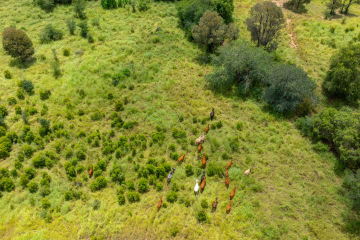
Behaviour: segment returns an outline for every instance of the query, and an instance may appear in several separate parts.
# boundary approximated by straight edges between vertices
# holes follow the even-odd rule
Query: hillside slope
[[[7,98],[16,96],[18,80],[26,79],[34,82],[35,94],[17,102],[21,108],[35,107],[39,112],[29,117],[31,131],[38,132],[40,118],[48,119],[52,124],[63,123],[70,137],[54,136],[44,139],[44,149],[33,146],[38,152],[49,150],[55,152],[57,141],[65,146],[56,154],[58,161],[52,169],[39,169],[35,181],[40,181],[42,172],[48,172],[52,178],[50,195],[51,209],[43,215],[40,193],[32,194],[20,186],[17,178],[15,191],[5,194],[0,200],[0,239],[87,239],[94,237],[109,239],[218,239],[355,239],[342,230],[343,223],[342,214],[346,209],[345,198],[340,194],[342,181],[333,171],[335,158],[331,153],[317,153],[309,140],[302,137],[291,121],[268,112],[263,105],[253,100],[217,95],[205,88],[204,76],[212,67],[200,65],[195,59],[201,53],[195,45],[185,39],[183,31],[178,26],[175,4],[171,3],[152,3],[149,11],[133,13],[128,9],[103,10],[98,2],[89,2],[86,12],[89,20],[89,28],[95,39],[95,43],[91,44],[79,36],[70,36],[66,27],[66,20],[73,14],[71,6],[57,7],[53,13],[47,14],[32,5],[31,0],[0,1],[0,26],[14,25],[25,30],[35,45],[37,61],[26,70],[9,66],[10,59],[2,49],[0,55],[1,70],[9,69],[13,76],[12,80],[0,76],[0,103],[7,106],[9,115],[6,120],[9,130],[21,134],[24,126],[21,116],[16,115],[14,107],[7,105]],[[149,158],[163,159],[176,169],[171,185],[166,185],[166,179],[162,180],[164,189],[157,192],[152,185],[149,192],[141,195],[141,202],[119,206],[116,193],[119,186],[109,181],[106,189],[96,192],[90,192],[86,171],[76,177],[76,181],[82,182],[83,186],[76,188],[84,194],[80,200],[66,201],[63,194],[75,184],[67,179],[64,167],[67,150],[86,149],[86,159],[80,163],[87,168],[103,158],[108,160],[108,166],[104,176],[109,179],[110,170],[115,163],[120,164],[125,173],[126,180],[137,180],[136,165],[144,165]],[[203,131],[209,122],[208,116],[213,106],[216,113],[215,124],[221,121],[222,127],[210,130],[203,148],[210,162],[224,168],[228,161],[224,152],[234,161],[230,171],[230,189],[225,188],[224,179],[219,176],[207,177],[207,184],[204,192],[196,197],[193,193],[196,175],[185,177],[185,165],[194,165],[195,172],[201,174],[193,142]],[[282,39],[279,52],[284,59],[290,59],[303,66],[318,82],[324,70],[313,70],[320,60],[302,50],[308,46],[297,31],[310,25],[303,24],[293,29],[297,34],[297,43],[301,51],[290,48],[286,31]],[[133,134],[143,134],[147,140],[146,150],[137,149],[135,154],[129,153],[119,158],[106,156],[101,152],[106,138],[115,142],[122,135],[129,136]],[[115,137],[110,135],[114,102],[126,99],[128,103],[120,114],[124,121],[139,123],[132,129],[114,129]],[[64,32],[64,39],[48,44],[39,44],[39,33],[49,22]],[[235,16],[243,37],[248,37],[243,21],[254,1],[236,1]],[[178,201],[157,212],[156,205],[160,196],[165,198],[175,182],[178,187]],[[10,157],[0,161],[0,167],[13,169],[15,160],[25,143],[14,144]],[[51,49],[56,49],[63,73],[60,78],[54,79],[51,68],[52,56]],[[209,217],[208,223],[199,224],[196,215],[204,198],[210,206],[206,211]],[[166,130],[164,143],[160,145],[149,143],[158,126]],[[132,73],[116,87],[112,83],[112,76],[126,68]],[[186,153],[185,163],[179,166],[169,156],[172,143],[179,155]],[[102,136],[99,148],[88,143],[87,138],[98,129]],[[238,186],[230,215],[225,213],[230,191],[234,186]],[[185,140],[173,139],[173,128],[186,132]],[[51,90],[51,98],[45,101],[40,100],[39,91],[45,89]],[[220,198],[216,213],[211,213],[211,204],[215,197]],[[40,112],[44,104],[48,107],[48,112],[41,116]],[[63,49],[69,49],[72,54],[68,57],[63,56]],[[249,167],[253,171],[248,177],[242,174]],[[98,119],[92,117],[97,111],[104,115]],[[25,159],[24,168],[31,165],[31,159]],[[94,19],[99,19],[99,27],[91,24]],[[80,48],[85,53],[81,56],[74,53]],[[93,207],[96,199],[100,201],[100,208]],[[328,52],[320,58],[329,58]],[[87,137],[79,136],[82,130]],[[84,110],[84,115],[78,114],[79,110]],[[304,63],[311,60],[309,67]],[[188,199],[190,206],[184,206]],[[326,67],[325,62],[320,68]]]

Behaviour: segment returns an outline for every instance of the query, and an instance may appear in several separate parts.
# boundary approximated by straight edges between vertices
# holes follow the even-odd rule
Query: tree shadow
[[[37,60],[35,57],[31,57],[25,60],[23,60],[16,58],[17,59],[12,59],[9,64],[10,67],[16,67],[22,69],[26,69],[32,66]]]

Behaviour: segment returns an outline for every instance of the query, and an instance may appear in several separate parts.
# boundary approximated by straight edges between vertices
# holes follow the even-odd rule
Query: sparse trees
[[[348,46],[342,49],[332,57],[331,63],[323,84],[323,88],[328,95],[330,96],[344,99],[349,102],[357,102],[360,98],[360,43],[350,43]]]
[[[257,46],[263,46],[269,50],[275,49],[277,47],[276,40],[279,31],[283,26],[284,22],[284,17],[281,8],[278,7],[273,3],[269,1],[258,3],[253,7],[251,9],[250,13],[250,17],[246,19],[247,29],[250,31],[252,40],[256,42]]]
[[[205,47],[207,52],[214,52],[215,49],[223,43],[225,39],[237,39],[239,34],[238,30],[236,30],[234,25],[229,25],[224,24],[223,19],[215,12],[207,10],[204,14],[200,20],[199,24],[193,27],[192,31],[192,35],[195,41],[196,42]]]
[[[19,29],[18,29],[11,27],[9,28],[5,28],[2,34],[2,41],[4,50],[11,56],[14,58],[18,58],[22,61],[24,61],[29,58],[34,54],[34,50],[32,42],[25,32]]]
[[[331,0],[327,3],[327,7],[329,11],[329,15],[333,16],[334,14],[335,16],[335,10],[339,8],[340,6],[341,8],[341,0]]]
[[[312,0],[290,0],[284,4],[284,7],[297,13],[303,13],[307,12],[306,7],[305,9],[305,4],[311,3],[309,2]]]
[[[360,3],[360,1],[358,0],[342,0],[341,6],[340,13],[347,15],[349,13],[349,9],[352,4],[355,3]]]

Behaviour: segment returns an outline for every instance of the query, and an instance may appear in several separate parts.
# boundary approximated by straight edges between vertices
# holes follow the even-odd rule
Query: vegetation
[[[323,83],[323,88],[329,96],[343,99],[351,103],[356,103],[360,98],[360,43],[350,43],[349,45],[343,48],[337,53],[332,57],[330,66],[326,76]]]
[[[306,7],[305,9],[305,4],[309,4],[311,0],[288,0],[284,5],[284,7],[297,13],[306,13],[307,11]]]
[[[2,34],[2,39],[3,47],[7,54],[8,54],[14,58],[18,58],[22,61],[26,60],[34,54],[34,50],[32,42],[25,32],[19,29],[18,29],[11,27],[9,28],[5,28]]]
[[[75,232],[78,239],[211,239],[218,235],[223,239],[359,239],[358,178],[356,156],[358,137],[358,102],[342,101],[331,95],[323,96],[323,83],[331,64],[329,58],[352,42],[358,41],[360,6],[352,3],[349,17],[342,16],[339,8],[331,21],[322,17],[327,3],[316,0],[306,4],[307,14],[297,14],[282,8],[286,27],[280,29],[276,37],[277,49],[269,53],[262,47],[250,42],[252,33],[247,31],[246,18],[250,17],[249,10],[258,3],[251,1],[211,1],[209,5],[197,0],[188,9],[189,19],[198,14],[197,20],[186,33],[177,11],[189,1],[145,1],[149,10],[141,11],[142,1],[119,1],[116,9],[108,10],[103,8],[100,1],[86,1],[87,34],[83,39],[79,25],[83,20],[75,17],[74,1],[54,1],[55,7],[51,14],[32,4],[33,0],[0,1],[0,20],[3,27],[13,26],[26,32],[33,41],[34,52],[32,61],[13,59],[3,49],[0,54],[2,74],[0,78],[0,170],[0,226],[0,239],[73,239]],[[206,11],[216,12],[223,20],[224,27],[237,26],[240,40],[225,39],[212,53],[204,53],[206,46],[195,41],[191,33]],[[63,33],[62,40],[41,44],[39,37],[48,24]],[[200,180],[204,170],[206,175],[206,188],[196,196],[193,192],[196,180]],[[326,129],[329,124],[331,132],[330,141],[312,136],[316,129]],[[330,107],[336,110],[335,121],[316,120]],[[209,124],[210,129],[199,153],[194,143]],[[230,190],[237,186],[230,213],[226,214]],[[230,188],[225,187],[225,167],[231,159],[233,164],[229,170]],[[304,137],[297,128],[300,120],[311,137]],[[291,105],[291,111],[279,115],[276,108]],[[272,101],[268,103],[264,96],[270,89],[281,94],[270,94]],[[206,169],[201,168],[201,159],[204,152],[207,159]],[[212,204],[217,196],[219,203],[216,211],[212,212]],[[173,167],[175,171],[169,185],[166,179]],[[176,161],[182,154],[187,154],[182,165]],[[215,108],[215,118],[210,122],[209,113]],[[67,19],[71,19],[73,35],[68,27]],[[204,64],[203,59],[213,59],[212,64]],[[163,206],[156,210],[161,195]],[[251,168],[250,174],[245,176],[244,171]],[[204,10],[193,7],[204,5]],[[299,91],[292,91],[300,84]],[[284,69],[280,74],[274,70]]]
[[[247,28],[251,34],[252,41],[256,42],[257,46],[264,46],[269,50],[273,50],[277,48],[277,44],[276,39],[285,21],[281,8],[277,7],[273,2],[267,1],[263,1],[265,2],[258,3],[253,7],[251,9],[250,13],[250,17],[246,20]]]

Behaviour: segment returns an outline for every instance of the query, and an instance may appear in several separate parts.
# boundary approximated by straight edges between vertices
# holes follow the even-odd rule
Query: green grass
[[[51,120],[51,126],[56,122],[63,122],[70,135],[70,139],[62,138],[46,142],[45,149],[54,151],[55,142],[60,140],[67,145],[58,156],[60,160],[51,170],[37,170],[35,181],[40,182],[41,172],[49,172],[52,178],[50,199],[51,207],[48,213],[52,221],[43,218],[40,193],[30,194],[27,189],[23,190],[16,178],[16,191],[4,194],[0,201],[0,235],[2,239],[87,239],[94,237],[109,239],[169,239],[175,235],[179,239],[355,239],[343,230],[344,222],[342,215],[347,210],[346,199],[340,194],[342,179],[335,175],[333,168],[336,160],[331,153],[317,153],[309,140],[302,137],[293,123],[265,111],[263,105],[255,101],[217,95],[206,88],[204,78],[212,67],[200,65],[195,59],[201,52],[195,45],[184,38],[184,33],[178,26],[175,4],[171,3],[151,3],[149,11],[132,13],[130,9],[103,10],[98,2],[88,2],[87,13],[90,31],[94,37],[96,43],[90,44],[79,36],[79,27],[75,36],[70,36],[65,21],[73,14],[71,6],[58,6],[53,13],[47,14],[31,4],[31,0],[0,1],[1,26],[15,25],[25,30],[34,43],[37,61],[27,69],[8,66],[11,59],[1,49],[0,56],[1,71],[8,69],[13,75],[13,79],[5,79],[2,72],[0,78],[0,104],[7,104],[7,98],[16,96],[17,81],[25,78],[34,82],[35,94],[17,102],[24,109],[26,105],[36,107],[39,113],[28,118],[32,129],[36,134],[40,125],[38,119],[43,118]],[[104,158],[99,147],[93,147],[86,142],[86,138],[76,137],[81,130],[88,134],[97,130],[107,134],[111,129],[110,115],[115,111],[113,103],[126,97],[130,100],[124,111],[120,113],[124,121],[137,121],[138,125],[130,130],[115,130],[114,142],[120,135],[144,134],[149,142],[158,125],[166,129],[166,138],[162,147],[155,144],[137,153],[132,162],[127,161],[129,154],[119,160],[113,157],[104,176],[109,180],[107,188],[98,192],[90,192],[89,183],[81,179],[87,175],[86,171],[75,180],[82,181],[83,186],[79,188],[85,195],[79,201],[64,201],[64,192],[74,185],[66,177],[64,166],[66,149],[85,147],[87,158],[80,164],[86,167]],[[286,11],[286,16],[291,17],[299,49],[290,48],[287,32],[282,33],[278,53],[283,59],[300,65],[320,84],[329,63],[329,57],[337,50],[325,44],[333,38],[339,47],[351,38],[343,30],[358,21],[358,17],[348,18],[345,24],[341,24],[341,19],[329,21],[323,19],[324,4],[315,1],[308,6],[309,12],[304,15],[297,15]],[[179,185],[178,200],[157,212],[156,205],[161,194],[164,200],[171,187],[163,179],[164,189],[158,193],[152,185],[149,192],[141,195],[138,203],[119,205],[116,193],[118,186],[110,182],[109,173],[114,163],[118,162],[125,171],[126,180],[138,180],[133,163],[144,164],[148,158],[164,159],[173,167],[177,166],[176,161],[170,159],[168,147],[174,143],[178,154],[186,153],[185,163],[177,167],[172,183]],[[216,122],[221,120],[223,127],[215,130],[211,128],[203,147],[209,161],[225,167],[228,160],[223,160],[221,156],[225,152],[234,160],[230,172],[230,189],[225,189],[224,178],[208,177],[205,192],[195,198],[193,191],[198,165],[194,141],[204,130],[207,124],[193,123],[194,116],[200,120],[207,118],[213,106],[216,112]],[[244,22],[254,1],[235,1],[235,17],[243,38],[250,38]],[[63,40],[47,44],[40,44],[39,33],[49,22],[64,32]],[[206,209],[210,222],[201,224],[197,223],[197,214],[201,207],[201,200],[206,199],[210,206],[216,196],[220,201],[216,212]],[[23,127],[22,119],[15,112],[14,106],[7,106],[9,113],[6,122],[10,130],[20,134]],[[56,49],[63,74],[58,80],[53,77],[51,68],[52,55],[51,49]],[[16,144],[8,159],[0,161],[0,167],[14,169],[14,162],[23,144]],[[111,76],[127,67],[132,75],[115,87],[111,85]],[[173,138],[171,133],[173,128],[186,131],[186,145]],[[230,191],[236,185],[238,189],[232,203],[231,214],[225,214]],[[49,89],[52,93],[47,101],[40,101],[39,91]],[[98,110],[106,116],[98,121],[91,121],[91,114]],[[187,164],[193,165],[195,174],[186,178],[185,168]],[[234,138],[239,144],[239,151],[231,151],[230,143]],[[39,116],[43,103],[49,107],[46,116]],[[246,178],[242,173],[251,166],[252,174]],[[69,112],[73,113],[75,119],[69,121],[64,116]],[[100,27],[90,25],[93,19],[99,19]],[[74,55],[77,49],[85,50],[82,57]],[[93,208],[95,199],[101,202],[99,210]],[[360,13],[360,8],[354,5],[351,10],[355,14]],[[71,54],[67,57],[63,56],[63,49],[69,49]],[[238,121],[244,125],[240,132],[236,127]],[[190,200],[191,207],[185,207],[184,200]],[[336,26],[335,34],[330,33],[330,26]],[[78,94],[79,90],[85,90],[84,99]],[[24,162],[24,167],[32,165],[29,159]],[[80,109],[86,113],[82,116],[76,115]],[[109,93],[113,94],[114,100],[107,99]],[[356,28],[350,35],[356,34],[360,31]],[[161,27],[162,31],[156,32],[156,27]],[[185,121],[178,121],[182,115]]]

